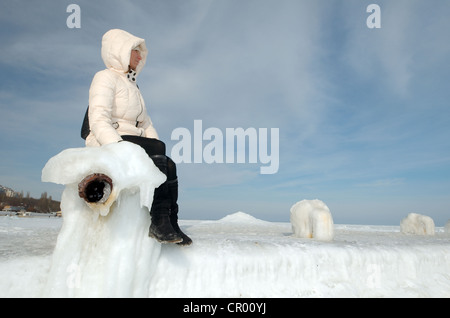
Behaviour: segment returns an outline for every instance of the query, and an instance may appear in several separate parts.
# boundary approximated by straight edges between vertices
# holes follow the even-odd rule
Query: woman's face
[[[130,64],[130,68],[134,70],[135,70],[137,66],[142,58],[141,59],[140,52],[137,50],[133,50],[131,51]]]

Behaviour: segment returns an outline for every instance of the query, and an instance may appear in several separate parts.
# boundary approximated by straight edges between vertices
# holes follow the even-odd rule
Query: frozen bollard
[[[303,200],[293,205],[290,211],[290,219],[294,235],[294,236],[304,238],[313,238],[324,241],[330,241],[334,239],[334,223],[329,209],[322,201],[315,199],[317,200]]]
[[[94,204],[103,204],[109,199],[111,192],[113,188],[113,184],[111,178],[104,174],[100,173],[94,173],[84,178],[78,185],[78,193],[80,198],[84,199],[87,203]]]
[[[444,228],[444,232],[448,234],[450,234],[450,220],[448,220],[445,225]]]
[[[65,150],[49,160],[42,171],[42,181],[66,185],[61,200],[63,223],[53,255],[51,266],[43,296],[50,297],[145,297],[149,294],[149,284],[160,253],[161,244],[147,235],[151,221],[149,213],[153,199],[154,189],[164,182],[166,178],[155,165],[142,148],[128,141],[99,147],[75,148]]]
[[[415,213],[410,213],[405,218],[401,220],[400,225],[400,231],[405,234],[424,235],[435,235],[435,226],[434,222],[432,218],[428,216]]]

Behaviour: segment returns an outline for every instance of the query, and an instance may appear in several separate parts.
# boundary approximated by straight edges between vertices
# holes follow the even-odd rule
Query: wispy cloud
[[[400,178],[392,178],[394,179],[389,179],[375,180],[367,183],[359,184],[356,186],[363,187],[384,187],[382,188],[400,185],[404,183],[404,179]]]

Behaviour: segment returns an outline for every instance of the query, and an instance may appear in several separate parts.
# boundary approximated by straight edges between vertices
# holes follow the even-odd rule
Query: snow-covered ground
[[[335,225],[335,240],[325,242],[312,239],[298,238],[293,235],[290,223],[274,223],[256,219],[246,213],[238,212],[219,220],[203,221],[181,221],[182,228],[193,238],[194,244],[186,248],[175,245],[163,245],[148,288],[148,297],[450,297],[450,235],[437,226],[435,236],[409,235],[401,233],[400,226]],[[0,217],[0,297],[42,297],[52,262],[52,254],[63,219],[54,217],[38,218],[5,217]]]
[[[141,147],[126,142],[94,148],[69,149],[50,159],[43,170],[42,180],[66,185],[61,200],[62,217],[0,217],[0,297],[446,297],[450,297],[450,229],[435,228],[432,220],[420,215],[411,215],[401,223],[410,235],[400,231],[401,226],[375,226],[333,225],[332,212],[319,200],[303,200],[291,208],[291,223],[275,223],[257,219],[243,212],[233,213],[219,220],[204,221],[184,220],[179,223],[194,242],[192,246],[164,245],[147,236],[151,221],[148,211],[153,199],[153,190],[166,179]],[[102,198],[97,202],[86,201],[79,196],[79,184],[84,185],[98,175],[107,176]]]

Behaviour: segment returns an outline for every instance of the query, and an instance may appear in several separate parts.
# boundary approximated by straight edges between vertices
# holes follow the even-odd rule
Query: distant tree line
[[[6,193],[0,193],[0,207],[2,211],[6,206],[17,206],[24,207],[26,211],[43,213],[60,211],[60,202],[52,199],[52,196],[48,196],[47,192],[42,193],[40,198],[38,199],[30,197],[29,191],[24,197],[23,191],[12,197],[7,196]]]

